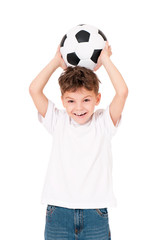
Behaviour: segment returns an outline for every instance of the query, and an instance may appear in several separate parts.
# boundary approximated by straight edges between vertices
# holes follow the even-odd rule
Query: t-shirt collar
[[[71,125],[78,126],[85,126],[89,125],[92,118],[92,117],[91,115],[89,119],[88,119],[86,123],[82,124],[77,123],[74,119],[70,117],[70,121]]]

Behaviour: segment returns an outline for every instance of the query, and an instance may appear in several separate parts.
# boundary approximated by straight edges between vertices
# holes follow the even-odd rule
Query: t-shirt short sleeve
[[[110,138],[112,138],[116,133],[118,129],[121,124],[122,115],[121,115],[119,120],[117,121],[116,126],[114,124],[110,115],[110,111],[109,109],[110,105],[109,105],[105,108],[107,109],[101,109],[100,116],[101,114],[101,120],[104,126],[105,129],[106,127],[106,130]]]
[[[47,130],[50,134],[52,134],[54,130],[54,129],[57,119],[59,111],[60,110],[56,108],[54,103],[50,100],[48,98],[48,103],[47,110],[44,118],[38,111],[38,119]]]

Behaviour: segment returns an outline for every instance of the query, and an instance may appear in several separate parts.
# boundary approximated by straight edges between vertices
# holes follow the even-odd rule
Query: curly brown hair
[[[62,96],[66,91],[70,91],[74,92],[78,89],[83,87],[88,90],[91,91],[93,90],[96,95],[98,94],[99,88],[99,82],[101,83],[96,74],[91,70],[84,67],[77,66],[73,67],[69,66],[63,71],[58,80],[59,83]]]

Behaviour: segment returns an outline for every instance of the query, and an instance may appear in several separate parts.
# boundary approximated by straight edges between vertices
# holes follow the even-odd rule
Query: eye
[[[67,101],[70,103],[71,103],[74,101],[72,100]]]
[[[90,101],[90,99],[85,99],[86,102]]]

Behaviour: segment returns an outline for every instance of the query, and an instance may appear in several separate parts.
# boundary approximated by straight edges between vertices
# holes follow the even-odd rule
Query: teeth
[[[82,115],[86,114],[86,112],[82,114],[79,114],[73,113],[78,116],[82,116]]]

